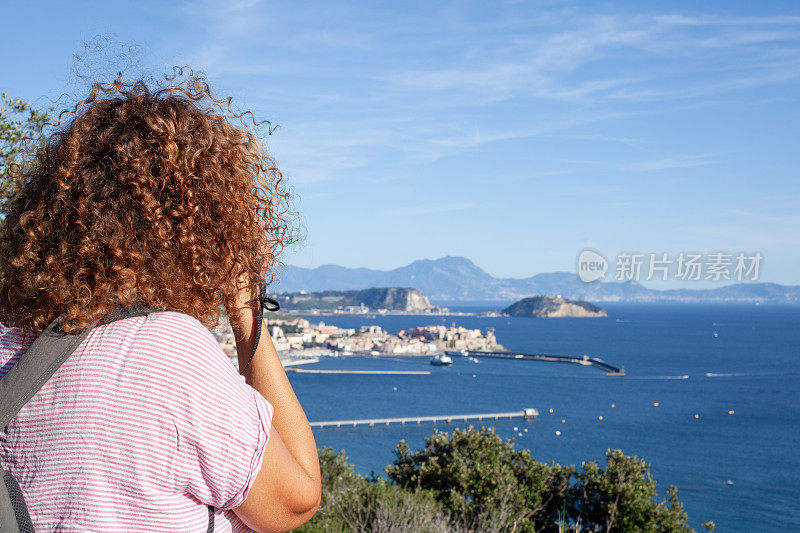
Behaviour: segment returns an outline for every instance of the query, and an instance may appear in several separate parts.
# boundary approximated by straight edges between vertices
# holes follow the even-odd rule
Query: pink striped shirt
[[[101,531],[206,532],[208,520],[207,504],[216,508],[215,532],[249,531],[231,509],[241,505],[259,471],[271,426],[273,407],[238,374],[209,331],[195,318],[176,312],[162,312],[143,317],[134,317],[97,327],[66,362],[0,434],[0,456],[3,468],[12,473],[22,487],[36,531]],[[34,339],[0,323],[0,378],[7,372]]]

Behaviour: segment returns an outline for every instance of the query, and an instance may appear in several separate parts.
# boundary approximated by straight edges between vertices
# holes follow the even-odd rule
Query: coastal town
[[[284,360],[329,356],[434,356],[450,350],[483,351],[501,351],[505,349],[497,341],[493,330],[470,329],[453,325],[430,325],[404,329],[395,334],[387,332],[377,325],[363,325],[359,329],[338,327],[324,322],[312,322],[304,317],[280,315],[265,317],[265,322],[279,356]],[[223,350],[235,364],[237,356],[233,335],[228,321],[224,321],[212,332]]]
[[[285,366],[309,362],[319,357],[360,356],[447,356],[446,352],[504,352],[505,348],[498,343],[493,329],[471,329],[454,325],[446,326],[446,313],[452,316],[458,314],[441,307],[432,305],[424,294],[415,289],[390,287],[347,291],[302,292],[273,294],[282,311],[263,317],[277,352]],[[587,302],[564,299],[559,296],[538,296],[523,299],[500,311],[486,311],[479,313],[458,313],[465,315],[489,317],[501,316],[539,318],[560,318],[607,317],[605,310]],[[412,327],[392,333],[375,324],[365,324],[357,328],[344,328],[324,322],[323,318],[347,316],[377,318],[389,314],[414,315],[440,315],[441,324]],[[224,318],[220,325],[212,331],[222,349],[236,366],[237,356],[234,338],[229,324]]]

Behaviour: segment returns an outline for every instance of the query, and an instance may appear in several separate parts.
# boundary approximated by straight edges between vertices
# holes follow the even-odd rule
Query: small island
[[[606,311],[598,306],[588,302],[565,299],[558,296],[535,296],[521,299],[510,306],[502,310],[502,313],[510,316],[521,317],[556,318],[575,318],[598,317],[607,317]]]

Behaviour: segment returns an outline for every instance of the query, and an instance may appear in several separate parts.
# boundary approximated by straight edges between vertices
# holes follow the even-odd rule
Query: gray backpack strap
[[[4,428],[19,411],[22,407],[47,381],[88,335],[92,328],[87,328],[77,334],[67,335],[60,331],[61,317],[55,320],[45,329],[11,369],[0,380],[0,427]]]
[[[42,332],[28,349],[0,380],[0,428],[5,428],[19,411],[40,389],[86,338],[94,326],[136,316],[143,316],[159,310],[140,306],[131,306],[117,308],[105,318],[76,334],[68,335],[62,332],[60,326],[62,318],[57,318]],[[5,472],[0,468],[3,483],[0,487],[0,533],[33,533],[33,527],[19,486],[10,474]],[[208,505],[208,533],[214,532],[214,508]]]
[[[11,474],[0,469],[0,474],[2,474],[2,484],[0,484],[0,533],[35,533],[28,509],[21,490],[18,484]]]
[[[60,331],[61,318],[52,322],[0,381],[0,427],[5,428],[26,402],[31,399],[87,336],[91,327],[76,335],[67,335]],[[33,526],[19,486],[10,474],[1,470],[4,490],[0,490],[0,533],[24,533],[33,532]]]
[[[47,381],[75,350],[88,335],[94,326],[100,325],[127,318],[146,315],[157,310],[139,306],[118,307],[103,319],[78,333],[69,335],[63,333],[60,328],[62,317],[57,318],[45,329],[11,369],[0,380],[0,428],[4,428],[23,406]]]

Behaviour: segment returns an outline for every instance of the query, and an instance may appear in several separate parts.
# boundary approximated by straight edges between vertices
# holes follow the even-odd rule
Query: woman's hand
[[[244,374],[247,382],[267,399],[274,407],[271,432],[261,469],[244,503],[233,510],[248,526],[257,531],[284,531],[298,527],[312,516],[319,505],[321,496],[319,463],[315,441],[306,417],[287,378],[266,327],[262,327],[260,341],[251,363]],[[232,309],[227,310],[236,340],[240,369],[248,363],[255,343],[256,323],[258,319],[258,306],[252,301],[258,296],[248,277],[244,275],[237,280],[239,290]]]
[[[225,310],[233,331],[237,344],[251,344],[255,341],[254,337],[256,330],[256,322],[258,315],[258,309],[253,300],[257,296],[256,291],[250,282],[249,276],[245,273],[238,278],[236,283],[238,290],[233,307]]]

